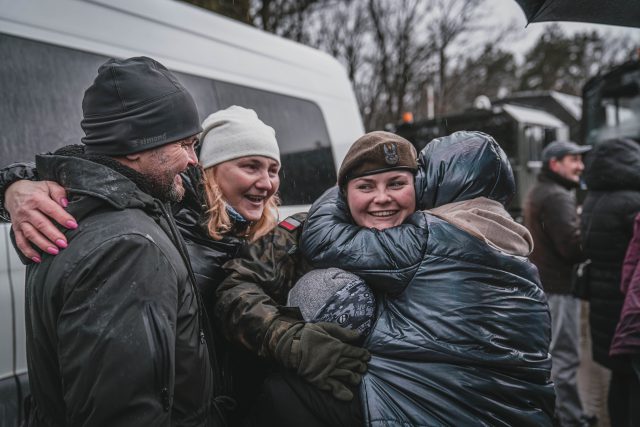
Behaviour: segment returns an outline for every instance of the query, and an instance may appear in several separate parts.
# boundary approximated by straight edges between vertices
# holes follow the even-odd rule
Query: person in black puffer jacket
[[[587,283],[590,305],[589,319],[591,332],[593,359],[598,363],[612,370],[612,374],[608,402],[612,425],[625,425],[624,415],[627,409],[618,407],[628,400],[620,397],[627,393],[629,371],[629,366],[609,356],[610,345],[619,319],[624,297],[620,290],[622,265],[628,244],[633,234],[634,218],[640,210],[640,144],[631,139],[618,139],[604,142],[594,148],[587,159],[584,177],[588,191],[583,207],[582,226],[583,246],[585,254],[590,260]]]
[[[364,423],[369,426],[551,426],[555,397],[550,375],[550,314],[536,267],[526,258],[532,248],[532,238],[528,231],[509,216],[505,209],[515,192],[513,174],[506,155],[492,137],[479,132],[459,132],[430,142],[420,154],[415,181],[415,206],[418,210],[401,220],[402,204],[396,203],[403,181],[391,174],[387,183],[373,178],[399,162],[394,147],[400,137],[384,132],[373,132],[356,141],[344,161],[339,174],[339,188],[328,190],[311,208],[301,238],[300,249],[316,268],[336,267],[357,274],[377,293],[377,319],[363,346],[371,352],[371,359],[360,388]],[[371,155],[349,155],[368,145],[383,150],[387,166],[365,167]],[[372,200],[368,205],[355,203],[368,197]]]

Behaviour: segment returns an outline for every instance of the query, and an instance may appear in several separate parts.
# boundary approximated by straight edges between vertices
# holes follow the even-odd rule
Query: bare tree
[[[309,32],[306,27],[311,16],[319,10],[330,9],[338,5],[351,2],[351,0],[180,0],[257,27],[269,32],[303,43],[309,43]]]
[[[504,96],[514,91],[518,85],[518,63],[513,53],[503,47],[504,40],[517,38],[518,28],[514,21],[502,27],[496,28],[492,31],[483,28],[483,37],[479,38],[482,44],[471,45],[465,41],[461,43],[462,47],[452,54],[453,58],[447,67],[445,79],[445,90],[446,96],[443,100],[445,112],[458,112],[471,107],[472,102],[479,96],[484,95],[493,98]],[[462,41],[475,35],[473,30],[461,36]]]
[[[318,16],[319,25],[314,37],[310,41],[313,46],[324,50],[342,62],[347,69],[348,76],[352,83],[356,83],[356,75],[365,62],[368,39],[370,28],[370,21],[364,3],[355,1],[338,4]]]
[[[254,25],[266,31],[300,42],[309,43],[310,39],[309,33],[306,28],[312,16],[319,11],[333,8],[343,3],[350,3],[351,0],[251,0],[251,15]]]
[[[426,67],[433,51],[432,47],[420,29],[424,23],[426,17],[424,1],[414,0],[387,1],[382,0],[368,0],[367,7],[372,26],[373,50],[367,61],[379,83],[375,95],[369,97],[371,102],[365,111],[365,122],[369,128],[379,128],[388,122],[396,123],[405,109],[416,98],[414,93],[424,81]]]
[[[462,58],[469,55],[465,48],[468,43],[468,36],[482,30],[487,30],[481,24],[487,13],[483,6],[486,0],[432,0],[431,12],[433,17],[427,28],[432,38],[437,57],[438,78],[437,113],[441,115],[446,113],[448,108],[447,97],[450,88],[448,82],[450,64],[453,57]],[[457,47],[457,55],[452,51]]]
[[[447,99],[448,111],[455,112],[462,111],[471,107],[473,101],[480,95],[484,95],[492,99],[507,95],[516,89],[518,85],[517,63],[513,53],[499,48],[497,44],[487,43],[476,56],[467,58],[457,66],[450,70],[447,80],[455,86],[455,90],[450,90]]]
[[[486,0],[186,0],[193,3],[230,16],[234,14],[262,29],[297,41],[313,45],[329,52],[343,63],[353,84],[367,129],[380,128],[389,122],[396,123],[405,110],[425,111],[427,87],[438,83],[438,113],[446,112],[451,58],[456,57],[453,44],[462,40],[465,33],[475,31],[478,27],[474,20],[481,16],[479,6]],[[228,9],[229,5],[234,5],[235,9]],[[463,58],[464,52],[456,54]]]
[[[183,1],[225,16],[248,24],[253,25],[253,19],[250,14],[250,6],[251,0],[181,0]]]
[[[326,50],[343,62],[353,83],[366,127],[370,129],[381,128],[387,123],[397,123],[404,111],[409,110],[419,113],[427,113],[427,87],[438,86],[439,112],[445,111],[447,90],[448,62],[450,57],[454,56],[453,43],[464,39],[464,35],[479,28],[472,20],[481,16],[479,7],[484,0],[455,0],[451,3],[440,0],[354,0],[349,5],[324,9],[320,15],[320,36],[315,39],[315,45]],[[465,52],[461,50],[456,56],[464,56]]]
[[[481,94],[492,97],[518,89],[553,89],[578,94],[585,79],[612,63],[620,62],[633,52],[634,40],[586,32],[565,36],[552,28],[544,33],[538,43],[520,60],[503,46],[516,35],[514,23],[489,27],[486,19],[489,1],[480,0],[184,0],[244,21],[270,32],[323,49],[343,63],[352,82],[366,128],[379,129],[388,123],[397,123],[405,110],[413,111],[417,117],[427,117],[431,88],[435,88],[436,114],[442,115],[469,107],[475,97]]]

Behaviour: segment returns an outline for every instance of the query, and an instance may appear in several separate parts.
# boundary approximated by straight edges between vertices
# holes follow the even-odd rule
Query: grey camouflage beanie
[[[326,322],[335,323],[345,328],[358,331],[361,337],[366,337],[370,332],[373,325],[375,314],[375,298],[373,293],[363,280],[356,275],[337,268],[313,270],[300,278],[289,294],[288,305],[299,307],[305,321],[312,322]]]

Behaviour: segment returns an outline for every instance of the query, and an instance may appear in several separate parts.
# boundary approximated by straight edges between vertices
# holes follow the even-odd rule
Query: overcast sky
[[[488,2],[493,8],[493,12],[490,19],[495,19],[496,23],[515,20],[517,27],[520,31],[514,35],[514,40],[504,47],[509,47],[518,54],[522,54],[532,46],[543,31],[547,23],[534,23],[525,28],[526,20],[524,13],[515,0],[489,0]],[[636,40],[640,48],[640,28],[621,27],[606,25],[566,22],[558,23],[566,33],[572,33],[577,31],[592,30],[596,30],[601,33],[614,34],[626,34]],[[602,0],[603,7],[606,7],[606,0]]]

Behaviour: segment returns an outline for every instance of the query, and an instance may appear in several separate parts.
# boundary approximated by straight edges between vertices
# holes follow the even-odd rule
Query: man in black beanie
[[[31,397],[27,426],[208,426],[217,424],[212,406],[213,380],[206,337],[209,333],[184,244],[164,202],[180,199],[184,190],[179,174],[198,160],[194,150],[200,128],[196,106],[190,94],[164,66],[149,58],[141,57],[122,60],[109,60],[99,68],[97,78],[84,94],[83,107],[84,146],[67,147],[51,155],[38,156],[36,162],[39,178],[58,182],[66,188],[69,199],[68,210],[81,225],[65,232],[69,247],[56,256],[45,254],[27,266],[26,302],[28,363]]]

